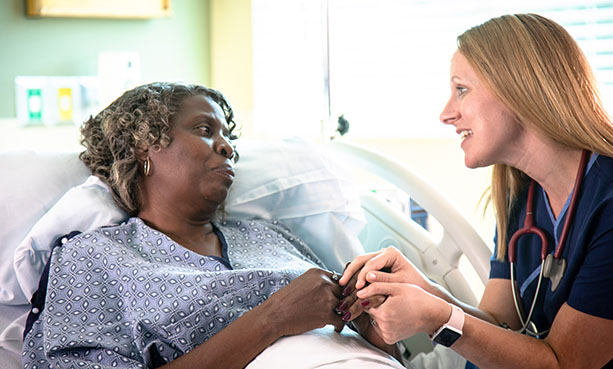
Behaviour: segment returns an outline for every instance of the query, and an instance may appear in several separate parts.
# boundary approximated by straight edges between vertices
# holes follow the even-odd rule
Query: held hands
[[[347,266],[339,283],[344,287],[343,294],[344,298],[338,309],[346,308],[342,319],[346,321],[356,319],[356,325],[363,326],[363,324],[358,324],[357,319],[371,323],[367,334],[372,336],[374,340],[383,340],[385,344],[392,344],[419,332],[424,331],[430,334],[441,325],[432,326],[432,322],[445,322],[449,316],[451,309],[448,303],[434,296],[426,291],[430,284],[425,276],[407,259],[396,248],[390,247],[379,251],[359,256]],[[361,314],[364,310],[369,314]]]
[[[367,314],[362,314],[363,311],[378,306],[384,302],[387,297],[382,295],[372,296],[368,299],[363,300],[358,298],[356,294],[355,284],[357,280],[357,272],[351,278],[344,288],[342,293],[344,298],[335,309],[345,322],[352,321],[355,327],[362,336],[372,344],[381,349],[398,358],[398,352],[396,352],[396,346],[387,344],[383,339],[380,333],[372,323],[371,317]]]
[[[422,283],[427,284],[426,279],[396,248],[390,247],[379,251],[359,256],[352,262],[348,263],[339,284],[343,287],[343,299],[337,308],[344,321],[349,321],[354,319],[361,315],[363,311],[381,305],[388,296],[380,295],[370,296],[367,298],[357,295],[358,291],[366,286],[370,283],[377,282]]]

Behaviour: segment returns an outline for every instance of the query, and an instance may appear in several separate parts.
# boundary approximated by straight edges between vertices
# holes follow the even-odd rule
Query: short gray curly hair
[[[140,86],[126,92],[94,117],[90,117],[81,128],[81,144],[87,149],[80,153],[79,157],[93,173],[110,187],[114,199],[120,207],[130,215],[136,215],[141,207],[139,180],[142,173],[139,169],[142,165],[137,156],[155,144],[166,147],[171,143],[168,133],[172,127],[171,120],[185,99],[197,95],[208,96],[221,107],[228,125],[231,139],[239,138],[234,132],[236,126],[232,109],[229,103],[219,91],[199,85],[177,83],[159,82]]]

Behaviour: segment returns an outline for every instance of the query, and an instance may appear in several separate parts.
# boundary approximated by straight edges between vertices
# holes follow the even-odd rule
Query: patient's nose
[[[217,145],[217,152],[224,157],[232,159],[234,156],[234,148],[233,146],[226,137],[222,136]]]

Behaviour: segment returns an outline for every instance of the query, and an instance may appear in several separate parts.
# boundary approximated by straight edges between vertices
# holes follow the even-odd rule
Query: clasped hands
[[[336,309],[342,317],[343,322],[353,321],[360,333],[376,346],[391,345],[424,329],[427,317],[422,314],[427,311],[426,307],[432,304],[431,296],[427,291],[429,283],[426,277],[397,249],[392,246],[375,252],[359,256],[352,262],[347,265],[339,282],[343,297]]]

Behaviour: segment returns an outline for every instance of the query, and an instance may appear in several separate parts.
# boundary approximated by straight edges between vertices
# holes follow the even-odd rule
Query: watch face
[[[461,337],[461,333],[458,332],[451,329],[447,327],[446,327],[438,333],[433,339],[433,341],[447,347],[450,347],[455,341]]]

